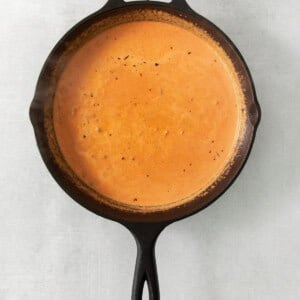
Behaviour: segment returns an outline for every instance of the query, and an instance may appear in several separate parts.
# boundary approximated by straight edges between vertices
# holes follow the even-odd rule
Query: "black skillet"
[[[189,216],[205,208],[214,201],[230,186],[241,170],[247,159],[253,142],[260,117],[260,109],[256,99],[255,89],[248,69],[239,51],[225,34],[212,23],[192,10],[184,0],[174,0],[169,3],[141,1],[135,2],[125,2],[121,0],[109,0],[105,6],[76,25],[60,40],[47,59],[41,73],[37,84],[35,96],[30,108],[30,117],[33,125],[38,146],[43,159],[49,170],[60,186],[76,201],[89,210],[101,216],[118,222],[127,227],[134,236],[137,244],[137,259],[132,294],[132,300],[141,300],[145,281],[147,281],[149,290],[149,296],[151,300],[158,300],[160,297],[155,258],[155,244],[158,236],[165,227],[176,221]],[[52,106],[57,80],[65,64],[74,51],[101,28],[113,26],[121,22],[150,19],[159,21],[161,17],[160,11],[166,12],[170,17],[188,21],[208,32],[219,44],[231,59],[239,76],[245,98],[245,108],[246,120],[245,133],[229,171],[204,194],[199,195],[187,203],[164,210],[158,210],[146,212],[136,209],[128,209],[119,206],[93,191],[82,182],[71,170],[61,155],[54,133],[52,117]]]

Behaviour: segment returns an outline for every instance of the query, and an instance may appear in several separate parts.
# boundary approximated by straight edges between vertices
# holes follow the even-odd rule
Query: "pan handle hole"
[[[145,300],[149,299],[149,290],[147,281],[145,281],[143,288],[143,294],[142,299]]]

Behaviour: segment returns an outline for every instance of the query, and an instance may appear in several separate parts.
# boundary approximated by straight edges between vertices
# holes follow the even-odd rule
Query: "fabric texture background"
[[[157,258],[162,300],[196,300],[200,299],[219,300],[293,300],[300,299],[300,129],[300,55],[300,0],[263,0],[259,1],[241,0],[189,0],[189,4],[198,12],[212,21],[227,33],[241,51],[249,66],[256,84],[257,94],[263,113],[255,144],[247,165],[233,186],[216,202],[206,210],[190,218],[172,225],[163,232],[157,244]],[[128,300],[130,296],[136,252],[134,240],[126,229],[117,224],[99,217],[82,208],[68,197],[54,181],[46,169],[38,152],[28,114],[29,107],[41,67],[53,46],[71,26],[103,5],[104,0],[0,0],[0,168],[0,300],[95,300]]]

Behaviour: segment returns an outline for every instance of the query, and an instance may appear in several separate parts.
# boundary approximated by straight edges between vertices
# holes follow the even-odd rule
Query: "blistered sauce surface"
[[[86,43],[72,58],[61,75],[55,96],[53,114],[55,131],[60,149],[66,161],[76,174],[87,184],[99,193],[124,204],[148,206],[169,204],[206,189],[221,173],[230,159],[236,145],[239,126],[240,97],[238,80],[232,75],[232,69],[227,65],[226,60],[206,38],[202,38],[177,26],[158,22],[143,21],[123,24],[105,31]]]

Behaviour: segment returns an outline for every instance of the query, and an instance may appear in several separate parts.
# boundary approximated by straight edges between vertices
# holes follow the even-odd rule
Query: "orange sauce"
[[[88,42],[74,54],[61,75],[54,99],[54,126],[59,146],[66,161],[76,174],[87,184],[99,193],[124,204],[148,206],[165,205],[178,201],[205,190],[223,172],[235,149],[240,129],[241,91],[239,82],[233,68],[224,52],[220,51],[219,46],[206,35],[202,37],[177,26],[165,23],[149,21],[122,24],[102,32]]]

